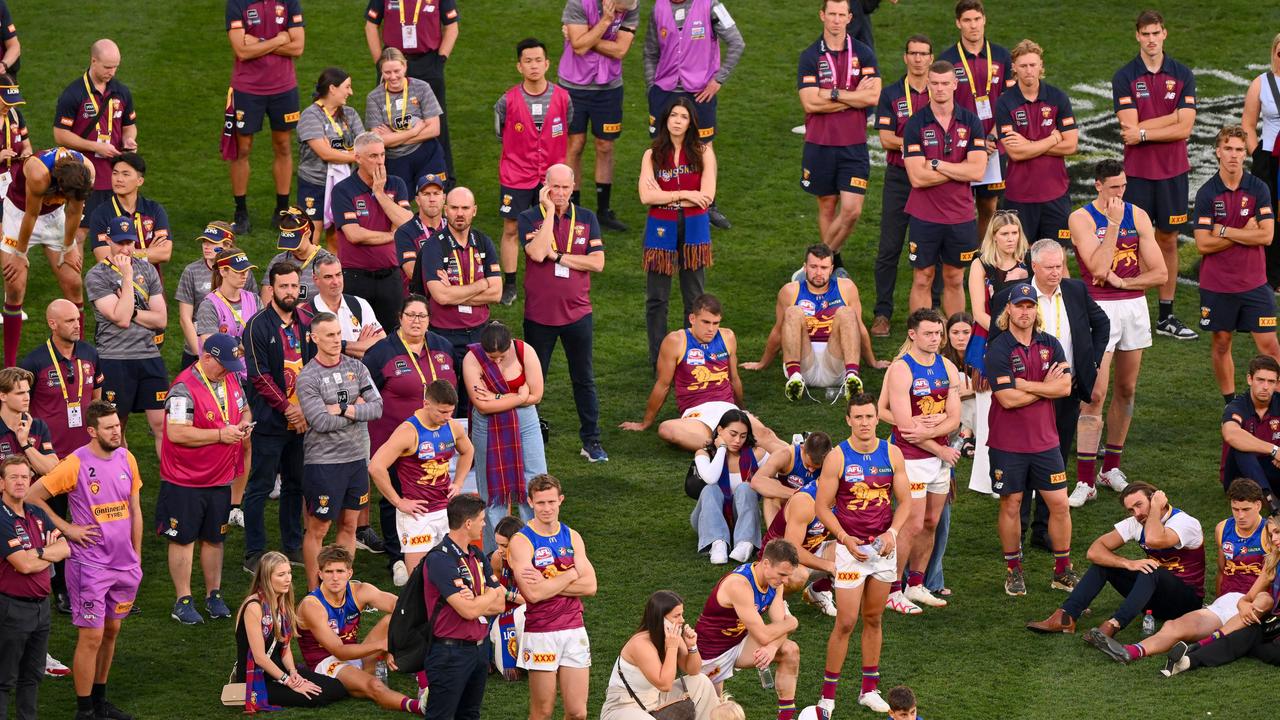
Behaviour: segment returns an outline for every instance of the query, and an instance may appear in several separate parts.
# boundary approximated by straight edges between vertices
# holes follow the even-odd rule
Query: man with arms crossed
[[[1068,223],[1081,275],[1089,295],[1109,317],[1110,334],[1089,402],[1082,405],[1077,424],[1077,483],[1068,500],[1071,507],[1080,507],[1097,497],[1095,472],[1102,427],[1102,407],[1106,399],[1112,360],[1115,364],[1115,389],[1106,422],[1107,435],[1102,474],[1105,486],[1124,488],[1112,478],[1125,479],[1118,466],[1133,415],[1137,382],[1144,349],[1151,346],[1151,330],[1145,290],[1162,285],[1167,272],[1148,214],[1141,208],[1122,200],[1128,182],[1121,163],[1107,158],[1096,165],[1094,184],[1098,197],[1070,214]]]
[[[863,625],[861,640],[862,679],[858,703],[880,714],[890,710],[878,691],[882,629],[881,622],[891,583],[897,580],[900,570],[895,559],[898,535],[914,510],[902,450],[875,436],[878,419],[876,398],[863,392],[850,399],[845,416],[852,435],[827,456],[818,483],[817,505],[819,518],[836,537],[835,581],[836,621],[828,642],[820,706],[830,715],[834,708],[836,691],[855,624],[861,614]]]
[[[529,720],[547,720],[553,715],[558,681],[565,720],[586,720],[591,647],[583,621],[581,598],[596,595],[597,588],[596,573],[588,558],[581,535],[558,520],[564,497],[559,480],[546,474],[533,477],[528,484],[528,499],[535,517],[509,542],[508,557],[520,593],[526,602],[524,631],[520,640],[518,666],[528,671],[530,694]]]
[[[1275,392],[1280,376],[1280,363],[1270,356],[1258,355],[1249,363],[1247,374],[1248,391],[1234,398],[1223,411],[1221,431],[1223,439],[1220,478],[1225,490],[1233,478],[1247,477],[1259,485],[1273,514],[1280,511],[1280,502],[1276,496],[1277,485],[1280,481],[1280,395]]]
[[[798,628],[798,620],[788,612],[785,600],[779,590],[799,566],[799,557],[795,546],[785,539],[774,539],[763,548],[759,561],[741,565],[719,580],[709,596],[694,628],[703,645],[699,653],[703,672],[715,685],[718,694],[722,694],[725,681],[735,674],[735,670],[754,667],[762,670],[778,664],[775,687],[778,698],[777,720],[792,720],[796,711],[794,700],[799,661],[799,646],[787,637]]]

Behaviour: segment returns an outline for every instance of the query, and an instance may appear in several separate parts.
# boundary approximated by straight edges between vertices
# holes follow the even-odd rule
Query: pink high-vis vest
[[[612,58],[593,50],[580,55],[574,52],[570,41],[566,38],[564,51],[559,62],[558,74],[561,81],[578,85],[606,85],[618,79],[622,73],[622,63],[620,59]],[[589,26],[593,27],[600,20],[601,12],[596,0],[582,0],[583,9]],[[612,41],[616,39],[626,13],[615,13],[615,16],[602,36],[604,40]]]
[[[190,487],[216,487],[229,484],[236,474],[238,460],[243,456],[242,444],[216,443],[199,447],[185,447],[170,440],[167,421],[162,436],[160,474],[162,479],[175,485]],[[239,424],[246,401],[239,381],[232,372],[224,378],[226,390],[226,420],[223,419],[223,411],[193,364],[177,375],[175,384],[181,381],[190,392],[194,406],[193,428],[215,429]]]
[[[677,26],[670,0],[656,0],[654,15],[659,35],[659,59],[653,84],[665,91],[673,91],[678,85],[682,90],[695,93],[702,91],[720,68],[720,52],[718,40],[713,37],[711,11],[713,0],[689,0],[684,4],[688,9],[682,27]]]
[[[524,190],[533,188],[540,184],[547,170],[551,165],[565,162],[567,151],[569,97],[567,91],[552,83],[552,98],[539,133],[524,98],[522,86],[518,83],[507,92],[505,121],[502,136],[502,150],[499,166],[500,184],[505,187]]]

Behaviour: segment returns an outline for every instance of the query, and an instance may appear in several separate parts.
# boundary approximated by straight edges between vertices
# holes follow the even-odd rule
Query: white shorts
[[[1106,350],[1110,352],[1118,350],[1123,351],[1140,350],[1152,346],[1152,336],[1149,311],[1145,297],[1138,297],[1121,300],[1100,300],[1096,302],[1109,318],[1110,324],[1110,333]]]
[[[358,670],[363,670],[362,659],[340,660],[331,655],[325,658],[316,665],[313,669],[316,673],[330,678],[337,679],[340,672],[346,667],[352,667]]]
[[[1238,602],[1244,595],[1238,592],[1232,592],[1220,596],[1204,608],[1214,613],[1224,625],[1232,618],[1238,614]]]
[[[887,556],[872,555],[865,561],[858,561],[843,544],[836,544],[835,564],[836,572],[833,585],[836,589],[851,589],[859,587],[870,577],[885,583],[892,583],[897,576],[896,559],[896,552]]]
[[[745,646],[746,640],[745,639],[718,656],[709,660],[704,660],[701,667],[702,674],[706,676],[714,683],[722,683],[731,677],[735,672],[735,666]]]
[[[396,510],[396,527],[403,553],[425,553],[441,542],[448,531],[447,510],[441,510],[417,516]]]
[[[591,667],[591,659],[589,641],[585,626],[573,629],[545,632],[525,632],[521,634],[519,645],[520,650],[517,661],[517,667],[531,671],[544,671],[555,672],[559,667],[586,668]]]
[[[840,386],[844,379],[845,371],[843,360],[836,352],[831,351],[827,342],[810,342],[811,352],[801,358],[801,374],[807,386],[820,388],[835,387]]]
[[[720,401],[710,401],[690,408],[680,415],[682,419],[696,419],[705,425],[714,433],[722,416],[730,410],[737,409],[737,406],[731,403]]]
[[[905,459],[904,463],[906,474],[910,484],[912,499],[924,498],[927,494],[949,494],[951,483],[951,468],[939,458],[935,457],[917,459]]]
[[[38,217],[29,240],[28,247],[35,245],[43,245],[55,252],[64,252],[65,222],[65,212],[62,206],[52,212]],[[10,254],[17,254],[16,246],[24,213],[11,202],[6,199],[3,203],[3,215],[2,226],[4,238],[0,250]]]

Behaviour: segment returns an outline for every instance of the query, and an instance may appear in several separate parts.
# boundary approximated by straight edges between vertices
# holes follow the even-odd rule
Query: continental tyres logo
[[[127,501],[119,501],[94,505],[90,508],[95,519],[99,524],[109,522],[127,519],[129,516],[129,509]]]

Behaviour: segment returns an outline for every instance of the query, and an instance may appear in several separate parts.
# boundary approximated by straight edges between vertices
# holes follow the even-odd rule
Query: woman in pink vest
[[[660,345],[666,334],[671,279],[678,267],[684,319],[690,314],[693,300],[705,291],[705,267],[712,265],[710,225],[707,209],[715,199],[717,166],[714,152],[710,145],[701,143],[693,101],[678,96],[662,113],[657,122],[657,133],[651,147],[643,156],[639,182],[640,202],[650,206],[644,240],[643,266],[647,274],[646,315],[650,365],[656,365]]]

